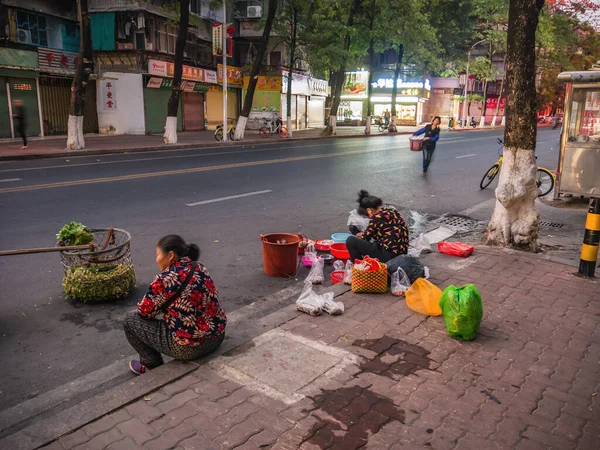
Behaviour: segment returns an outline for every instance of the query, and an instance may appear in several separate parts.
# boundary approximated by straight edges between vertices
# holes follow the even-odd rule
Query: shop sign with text
[[[168,77],[172,78],[174,75],[174,63],[170,62],[150,59],[148,62],[148,74],[164,77]],[[182,67],[182,79],[194,81],[204,81],[203,69],[195,67],[184,65]]]
[[[233,66],[227,66],[227,81],[229,84],[242,85],[243,83],[243,77],[241,68]],[[218,64],[218,82],[221,83],[223,82],[223,66],[220,64]]]
[[[78,54],[76,53],[59,50],[43,48],[38,48],[39,67],[41,72],[68,74],[74,74],[78,59]]]

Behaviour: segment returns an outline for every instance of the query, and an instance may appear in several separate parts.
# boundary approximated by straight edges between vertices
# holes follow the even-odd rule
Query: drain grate
[[[459,230],[463,230],[467,231],[471,230],[477,226],[477,221],[473,219],[467,217],[459,216],[442,216],[438,221],[438,223],[452,227]]]
[[[564,224],[557,223],[544,221],[540,221],[539,225],[542,227],[555,228],[563,228],[564,226]]]

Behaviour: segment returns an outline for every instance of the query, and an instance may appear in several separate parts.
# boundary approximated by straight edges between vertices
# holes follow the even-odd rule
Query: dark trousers
[[[213,339],[209,337],[204,342],[197,346],[181,346],[174,341],[171,330],[169,330],[165,322],[157,319],[145,319],[136,312],[131,312],[125,317],[124,324],[124,328],[125,334],[129,342],[138,353],[140,358],[140,362],[150,370],[163,364],[164,363],[161,353],[178,360],[192,360],[197,359],[217,349],[224,340],[224,333]]]
[[[433,158],[433,154],[435,149],[435,143],[426,141],[423,145],[423,173],[427,173],[430,164]]]
[[[386,262],[392,259],[395,255],[388,251],[380,248],[376,243],[372,243],[352,235],[346,242],[347,247],[350,254],[350,259],[353,264],[356,259],[361,260],[366,256],[379,259],[380,262]]]
[[[15,124],[18,134],[22,137],[24,146],[27,146],[27,141],[25,125],[25,121],[21,120],[17,120]]]

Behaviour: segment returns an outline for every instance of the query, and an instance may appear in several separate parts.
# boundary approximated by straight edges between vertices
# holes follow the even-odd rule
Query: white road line
[[[468,158],[466,157],[476,156],[476,154],[466,154],[468,155],[463,155],[455,157],[455,159]]]
[[[0,180],[0,182],[7,182],[22,181],[22,179],[20,178],[13,178],[9,179],[6,179]]]
[[[241,198],[258,195],[264,194],[272,192],[272,190],[262,190],[264,191],[259,191],[242,194],[237,195],[218,198],[214,199],[191,203],[186,204],[186,206],[191,207],[202,205],[224,201]]]
[[[390,172],[399,171],[403,169],[407,169],[409,167],[405,166],[401,166],[401,167],[386,169],[378,171],[372,172],[372,174],[377,174]]]

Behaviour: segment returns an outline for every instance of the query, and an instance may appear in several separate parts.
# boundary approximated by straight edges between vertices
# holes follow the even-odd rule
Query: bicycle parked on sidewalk
[[[536,174],[536,186],[539,191],[538,193],[538,197],[543,197],[553,190],[556,179],[555,174],[543,167],[538,167]],[[497,141],[500,146],[498,150],[499,156],[498,160],[485,174],[480,183],[480,189],[484,189],[491,184],[500,171],[503,161],[503,153],[504,145],[502,140],[498,137]]]
[[[289,133],[286,127],[284,127],[281,118],[277,117],[275,120],[265,119],[264,121],[265,125],[259,129],[259,133],[262,138],[266,138],[271,137],[274,133],[278,134],[280,138],[285,138],[289,137]]]
[[[236,123],[235,119],[227,119],[231,121],[231,124],[229,125],[227,130],[228,140],[233,141],[233,137],[235,132],[235,123]],[[223,139],[223,124],[217,125],[214,135],[214,136],[217,141],[222,141]]]

